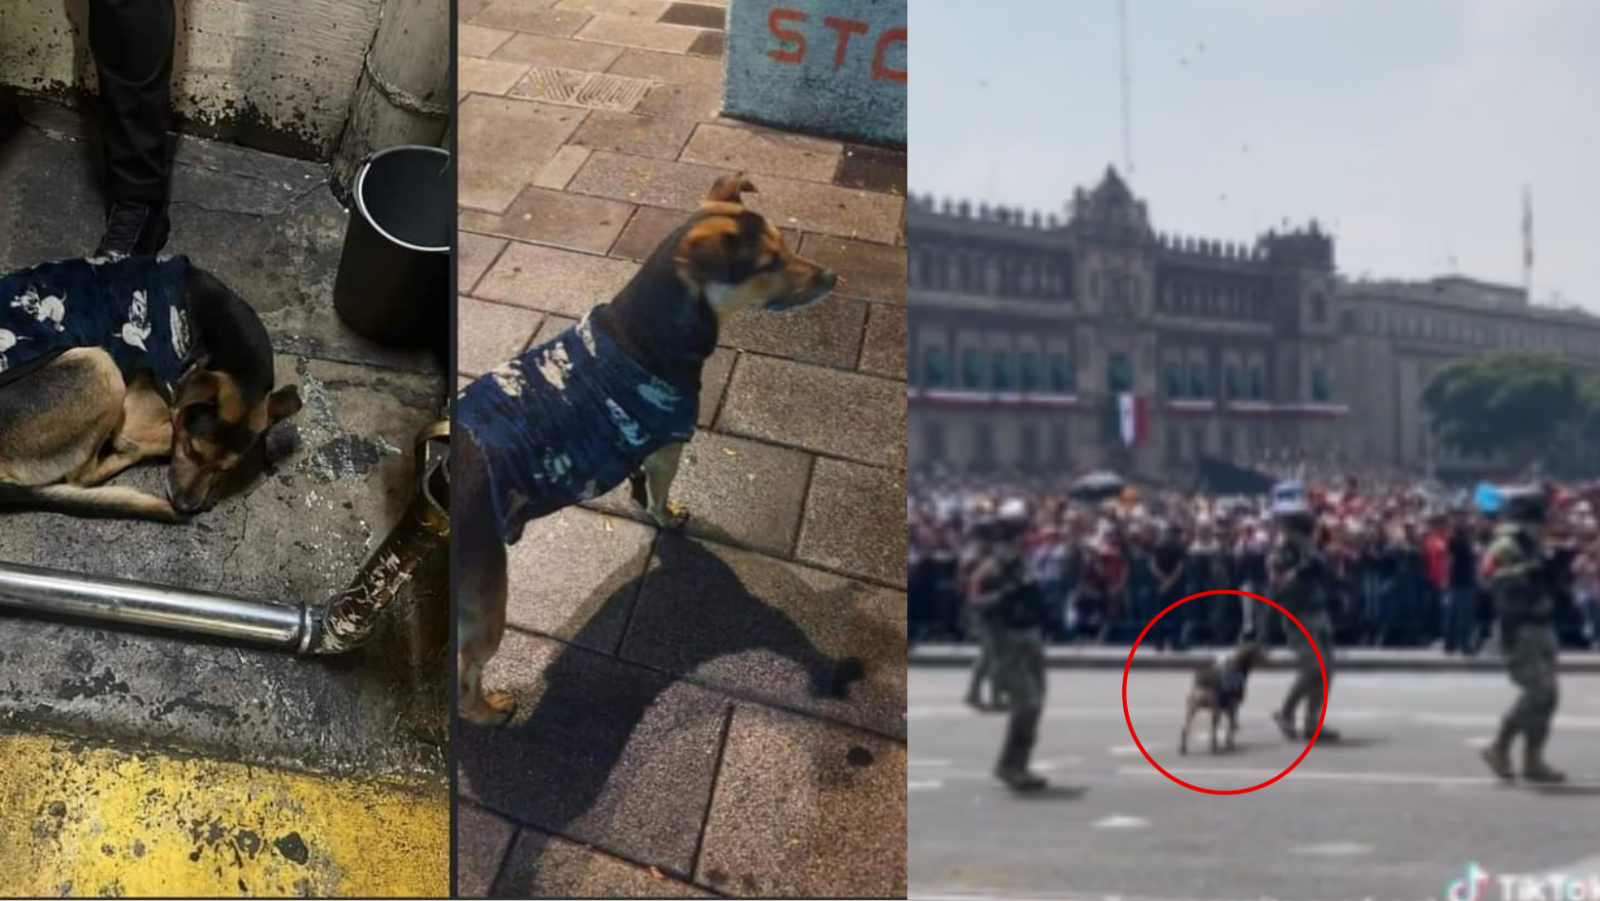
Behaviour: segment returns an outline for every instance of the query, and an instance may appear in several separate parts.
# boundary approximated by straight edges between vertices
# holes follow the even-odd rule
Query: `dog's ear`
[[[294,415],[302,409],[303,404],[297,390],[294,386],[287,386],[274,392],[269,396],[267,407],[269,422],[274,424]]]
[[[738,175],[727,175],[719,177],[713,184],[706,197],[707,202],[722,202],[742,204],[742,192],[758,193],[756,187],[742,173]]]
[[[727,283],[731,281],[734,253],[738,232],[732,221],[724,217],[710,217],[686,232],[675,251],[674,260],[680,278],[696,290],[710,283]]]
[[[181,409],[197,404],[216,403],[221,390],[221,384],[217,375],[199,366],[194,366],[184,375],[176,392],[173,405],[175,409]]]

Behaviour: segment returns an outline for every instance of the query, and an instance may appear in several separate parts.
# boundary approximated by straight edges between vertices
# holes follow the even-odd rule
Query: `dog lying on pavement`
[[[1179,745],[1179,754],[1187,754],[1189,733],[1194,719],[1201,710],[1211,710],[1210,750],[1214,753],[1219,751],[1218,732],[1222,719],[1227,719],[1227,732],[1222,748],[1232,751],[1235,747],[1235,737],[1238,730],[1237,713],[1245,697],[1248,679],[1252,670],[1266,661],[1267,651],[1262,645],[1248,640],[1234,650],[1219,655],[1196,672],[1186,703],[1185,719]]]
[[[125,257],[53,262],[0,278],[0,505],[52,509],[79,515],[134,517],[174,523],[214,506],[223,477],[245,459],[270,426],[298,412],[302,403],[294,386],[275,390],[273,352],[267,332],[250,306],[220,281],[184,258]],[[167,498],[103,484],[137,462],[170,457]]]
[[[716,347],[721,324],[738,310],[791,311],[822,301],[839,281],[832,271],[794,255],[776,228],[743,204],[742,195],[757,189],[741,176],[724,176],[714,183],[700,209],[665,239],[615,298],[594,308],[580,323],[466,386],[457,404],[458,439],[452,461],[459,683],[458,708],[463,720],[483,725],[504,724],[515,712],[510,694],[484,692],[481,672],[498,650],[506,627],[507,547],[518,541],[527,522],[604,494],[627,479],[634,499],[661,528],[682,528],[688,512],[668,500],[684,447],[696,429],[702,369]]]

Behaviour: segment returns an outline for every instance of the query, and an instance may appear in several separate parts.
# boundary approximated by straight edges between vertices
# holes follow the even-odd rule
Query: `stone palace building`
[[[1434,442],[1419,396],[1432,370],[1461,356],[1502,348],[1543,349],[1600,368],[1600,317],[1530,305],[1522,291],[1449,276],[1421,283],[1346,280],[1337,271],[1334,242],[1314,221],[1300,229],[1267,232],[1251,246],[1157,233],[1149,210],[1112,168],[1096,188],[1076,191],[1064,217],[913,196],[908,211],[910,455],[914,469],[1051,471],[1108,465],[1152,475],[1180,475],[1203,454],[1235,459],[1294,456],[1458,470],[1492,467],[1494,461],[1457,459]]]

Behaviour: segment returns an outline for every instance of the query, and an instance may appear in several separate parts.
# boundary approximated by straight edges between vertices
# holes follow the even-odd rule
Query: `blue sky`
[[[1517,285],[1522,282],[1522,185],[1532,187],[1535,241],[1534,294],[1600,311],[1600,0],[1128,0],[1133,190],[1147,201],[1159,231],[1243,242],[1278,223],[1316,218],[1337,233],[1340,268],[1350,276],[1425,278],[1450,272]],[[1118,0],[917,0],[911,5],[916,73],[910,83],[911,191],[1059,212],[1076,185],[1090,185],[1122,157]]]

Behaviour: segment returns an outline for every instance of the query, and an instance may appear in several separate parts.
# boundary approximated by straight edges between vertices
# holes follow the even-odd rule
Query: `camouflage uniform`
[[[957,566],[958,587],[963,597],[963,615],[966,628],[977,644],[978,654],[973,667],[965,700],[968,705],[980,709],[995,709],[1001,706],[998,689],[993,680],[994,666],[994,649],[984,617],[980,616],[973,605],[972,577],[978,566],[989,555],[990,543],[986,537],[974,539],[962,549]],[[985,682],[989,685],[989,701],[986,705],[983,698]],[[989,526],[986,522],[983,527],[986,531]]]
[[[1047,614],[1041,593],[1032,581],[1012,535],[1002,537],[990,554],[973,571],[973,605],[980,617],[993,655],[993,676],[997,691],[1005,696],[1009,712],[1007,731],[995,776],[1014,790],[1038,790],[1047,783],[1028,769],[1046,696],[1043,628]],[[1011,522],[1008,527],[1019,533],[1022,526]]]
[[[1312,544],[1309,511],[1291,510],[1284,513],[1286,531],[1269,555],[1268,566],[1271,586],[1269,596],[1305,626],[1304,632],[1285,617],[1279,617],[1288,647],[1296,657],[1296,677],[1274,720],[1286,738],[1309,740],[1316,731],[1325,704],[1323,674],[1325,668],[1327,685],[1330,691],[1335,674],[1332,624],[1325,606],[1320,585],[1316,585],[1317,553]],[[1306,709],[1300,730],[1295,729],[1295,714],[1303,701]],[[1320,735],[1321,740],[1334,741],[1339,737],[1335,730],[1324,728]]]
[[[1507,491],[1504,500],[1507,521],[1499,526],[1486,552],[1490,587],[1495,603],[1502,653],[1511,679],[1521,692],[1504,718],[1493,744],[1482,753],[1493,773],[1506,780],[1516,777],[1510,762],[1512,744],[1519,735],[1524,739],[1523,779],[1535,782],[1560,782],[1565,776],[1545,763],[1543,753],[1558,702],[1557,669],[1557,638],[1552,622],[1554,611],[1550,585],[1545,581],[1546,566],[1540,532],[1546,512],[1542,490]]]

